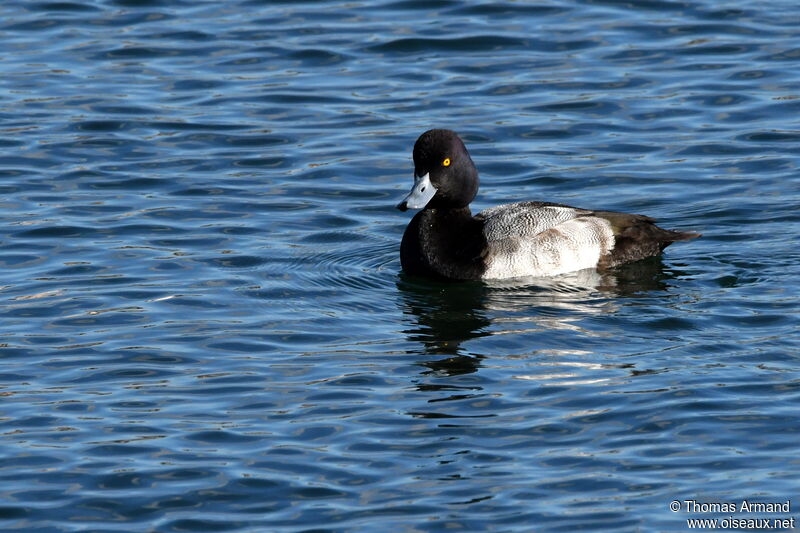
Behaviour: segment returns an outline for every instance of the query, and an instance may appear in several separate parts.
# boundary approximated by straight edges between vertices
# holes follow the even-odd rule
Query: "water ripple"
[[[0,205],[0,337],[0,450],[3,456],[1,521],[6,529],[53,531],[100,529],[271,531],[372,529],[382,519],[400,530],[679,530],[687,516],[669,512],[668,501],[705,495],[712,501],[789,500],[799,487],[789,465],[796,455],[798,394],[797,165],[798,7],[786,0],[742,6],[678,0],[587,0],[546,3],[385,0],[361,5],[250,0],[221,3],[117,0],[7,3],[0,8]],[[400,275],[398,248],[408,216],[392,209],[412,181],[411,147],[418,133],[436,125],[461,132],[481,173],[482,188],[473,208],[530,199],[649,214],[665,226],[698,230],[704,238],[670,247],[664,256],[605,273],[581,272],[553,279],[451,284]]]

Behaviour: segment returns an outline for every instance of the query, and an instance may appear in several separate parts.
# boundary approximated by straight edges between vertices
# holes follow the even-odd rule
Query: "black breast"
[[[401,266],[407,274],[440,279],[469,280],[480,279],[485,270],[485,266],[482,255],[487,245],[483,230],[483,221],[473,218],[468,208],[460,209],[426,209],[416,214],[407,227],[401,243]]]

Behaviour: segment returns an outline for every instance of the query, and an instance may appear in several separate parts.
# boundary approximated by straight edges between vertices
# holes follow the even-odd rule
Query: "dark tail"
[[[613,266],[650,257],[658,254],[673,242],[690,240],[701,236],[701,234],[691,231],[680,231],[664,229],[654,224],[655,220],[650,217],[612,212],[593,212],[593,215],[603,217],[611,223],[614,232],[615,240],[614,248],[604,262],[606,266]]]
[[[703,236],[701,233],[690,231],[686,231],[666,230],[659,228],[666,234],[664,238],[668,242],[686,241]]]

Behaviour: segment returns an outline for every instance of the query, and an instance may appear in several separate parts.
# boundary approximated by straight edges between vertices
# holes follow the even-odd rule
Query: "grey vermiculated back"
[[[522,276],[549,276],[583,269],[596,267],[601,257],[609,252],[613,246],[614,236],[610,224],[602,218],[586,216],[591,212],[566,206],[535,202],[522,202],[486,209],[475,217],[484,220],[484,231],[488,248],[485,259],[487,264],[486,278],[504,278]]]

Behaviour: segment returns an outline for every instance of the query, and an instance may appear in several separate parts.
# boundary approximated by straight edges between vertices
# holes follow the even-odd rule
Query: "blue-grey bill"
[[[411,192],[396,207],[403,211],[409,209],[421,209],[425,207],[434,196],[436,192],[436,188],[431,184],[429,174],[429,172],[420,177],[415,177],[415,181]]]

